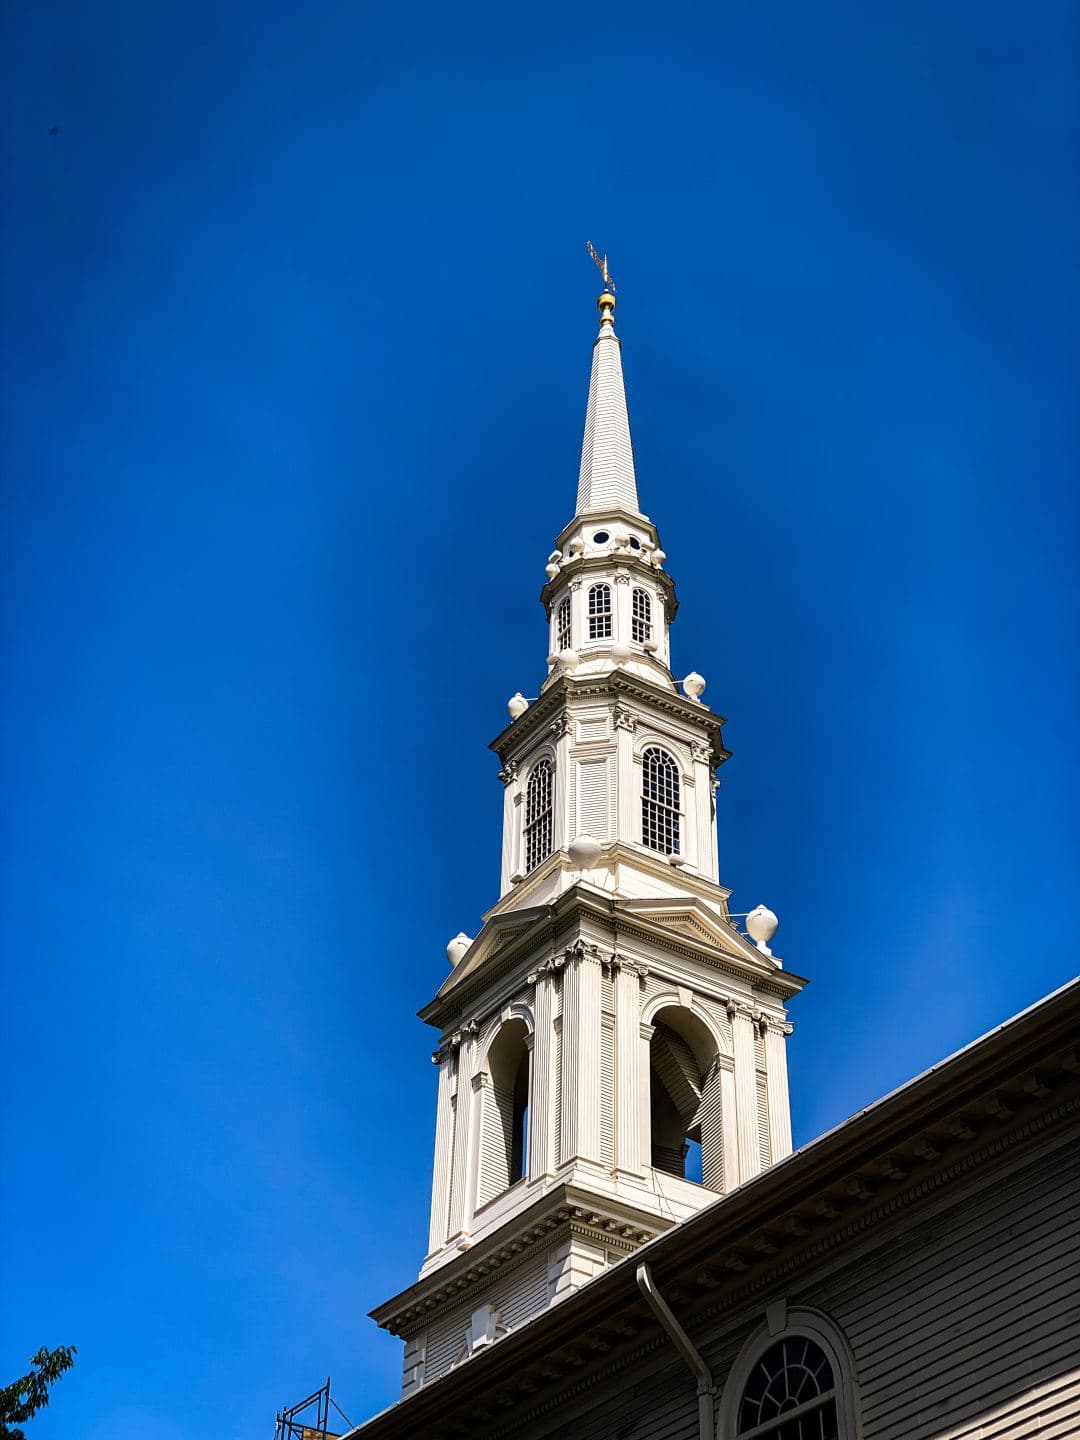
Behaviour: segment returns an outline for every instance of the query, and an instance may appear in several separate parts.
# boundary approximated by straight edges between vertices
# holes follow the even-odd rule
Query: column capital
[[[551,957],[542,963],[534,970],[528,973],[526,979],[528,984],[535,986],[542,977],[549,977],[553,980],[566,963],[566,955],[557,955]]]
[[[509,785],[516,780],[518,773],[518,762],[514,760],[510,760],[505,763],[498,773],[498,777],[504,785]]]
[[[549,732],[556,740],[570,734],[571,724],[568,714],[564,711],[550,722],[549,728]]]
[[[600,965],[604,963],[604,956],[599,946],[579,938],[564,949],[564,962],[576,964],[587,962]]]
[[[632,733],[637,729],[638,718],[620,705],[616,704],[613,711],[613,720],[616,729],[621,729]]]

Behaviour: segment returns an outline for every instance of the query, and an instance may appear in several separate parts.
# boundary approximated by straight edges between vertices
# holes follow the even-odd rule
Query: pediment
[[[689,939],[718,948],[729,958],[749,964],[762,971],[771,974],[781,967],[775,960],[762,954],[750,940],[741,934],[730,922],[726,922],[709,906],[694,896],[676,900],[638,900],[623,902],[626,908],[639,917]]]
[[[473,974],[505,947],[519,937],[547,912],[542,906],[493,916],[487,920],[468,950],[440,987],[437,998],[441,998],[448,994],[468,976]]]

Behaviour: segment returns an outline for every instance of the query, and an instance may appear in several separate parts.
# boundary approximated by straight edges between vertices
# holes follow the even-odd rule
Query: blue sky
[[[355,1421],[395,1397],[400,1353],[365,1312],[413,1279],[424,1247],[434,1100],[431,1035],[414,1016],[445,975],[444,943],[497,898],[501,788],[488,750],[512,691],[536,692],[548,646],[537,595],[547,554],[573,503],[597,287],[584,240],[611,252],[643,504],[659,524],[683,605],[673,634],[676,671],[701,670],[735,753],[720,790],[721,870],[739,911],[765,900],[782,918],[775,948],[812,983],[793,1008],[792,1087],[796,1142],[804,1142],[1070,977],[1077,870],[1077,287],[1080,15],[1069,3],[804,4],[799,0],[642,7],[61,3],[13,0],[4,23],[4,170],[3,1103],[1,1380],[42,1343],[80,1348],[34,1440],[176,1440],[270,1436],[274,1413],[333,1374],[336,1396]]]

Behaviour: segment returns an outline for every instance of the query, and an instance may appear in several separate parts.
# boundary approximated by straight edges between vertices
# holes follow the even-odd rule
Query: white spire
[[[577,515],[616,508],[640,514],[621,359],[620,343],[614,332],[615,297],[607,290],[598,300],[601,316],[600,332],[594,344],[589,394],[582,451],[577,502]]]

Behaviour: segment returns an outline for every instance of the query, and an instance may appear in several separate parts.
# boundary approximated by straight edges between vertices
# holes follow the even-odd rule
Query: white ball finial
[[[529,707],[529,703],[520,692],[516,692],[507,703],[507,709],[512,720],[519,718]]]
[[[560,566],[553,562],[545,565],[545,573],[548,580],[553,580],[560,572]]]
[[[577,669],[580,662],[580,657],[576,651],[572,649],[565,649],[559,653],[558,662],[561,670],[567,674],[571,674]]]
[[[609,654],[617,662],[622,663],[632,658],[632,649],[627,645],[620,642],[616,642],[611,645]]]
[[[593,837],[589,835],[580,835],[572,840],[568,847],[568,855],[573,866],[579,870],[590,869],[600,857],[602,850],[600,843]]]
[[[769,943],[777,931],[779,922],[775,913],[763,905],[759,905],[746,916],[746,931],[755,942],[757,950],[768,956],[772,954]]]
[[[452,967],[456,967],[460,962],[474,941],[463,932],[459,932],[449,943],[446,948],[447,959]]]
[[[682,682],[682,687],[687,697],[696,703],[700,703],[700,698],[706,686],[706,681],[699,673],[691,671]]]

